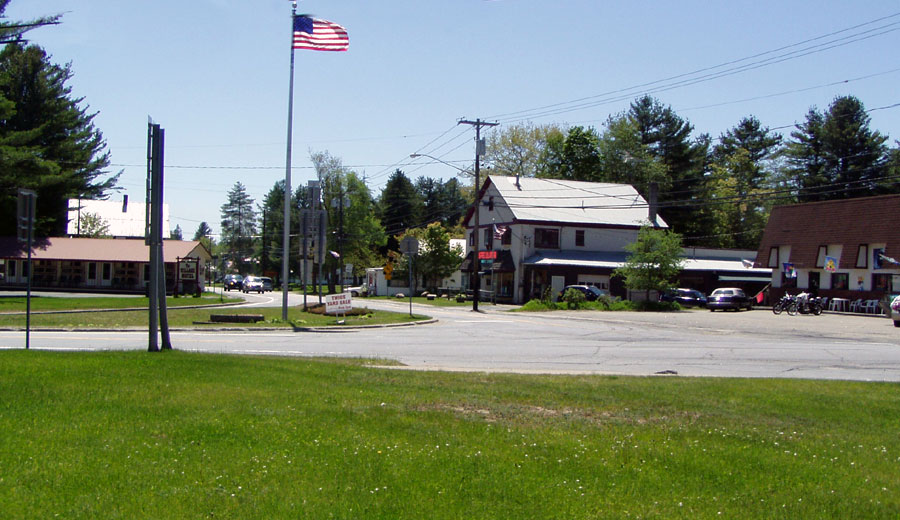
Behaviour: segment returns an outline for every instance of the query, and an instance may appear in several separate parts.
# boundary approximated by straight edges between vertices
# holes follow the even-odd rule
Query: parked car
[[[662,302],[677,302],[679,305],[687,307],[707,307],[707,298],[704,294],[697,290],[684,288],[678,288],[661,294],[659,300]]]
[[[248,276],[243,279],[242,288],[242,292],[247,293],[254,291],[261,294],[265,291],[263,282],[261,277],[252,276]]]
[[[358,297],[364,294],[364,291],[362,286],[354,286],[350,287],[346,287],[344,288],[344,292],[348,292],[354,297]]]
[[[599,297],[604,295],[609,296],[608,292],[594,286],[584,285],[570,285],[565,287],[558,295],[558,299],[562,299],[566,292],[571,289],[581,292],[585,297],[585,301],[596,301]]]
[[[243,276],[238,274],[228,274],[223,278],[224,284],[224,291],[237,290],[242,290]]]
[[[264,292],[265,291],[271,292],[274,288],[274,283],[272,279],[268,277],[259,277],[259,278],[262,282]]]
[[[743,308],[751,311],[754,300],[750,297],[740,288],[717,288],[709,296],[707,300],[707,306],[710,311],[732,309],[739,311]]]

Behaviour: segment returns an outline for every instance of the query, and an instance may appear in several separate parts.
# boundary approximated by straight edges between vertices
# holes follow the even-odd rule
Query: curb
[[[439,322],[435,317],[427,320],[417,322],[371,325],[361,325],[321,327],[235,327],[201,328],[179,327],[169,328],[169,331],[182,332],[318,332],[323,333],[327,332],[334,333],[346,332],[357,330],[384,328],[408,327],[432,324]],[[37,328],[32,327],[30,331],[45,332],[146,332],[149,328],[138,328],[134,327],[124,328]],[[0,327],[0,331],[7,332],[24,332],[25,328]]]

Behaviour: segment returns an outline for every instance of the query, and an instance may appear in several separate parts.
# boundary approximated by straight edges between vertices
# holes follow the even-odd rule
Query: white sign
[[[326,314],[333,314],[346,313],[352,309],[352,297],[350,293],[341,293],[337,294],[325,295]]]
[[[180,275],[179,275],[181,280],[196,280],[197,276],[198,264],[197,260],[193,259],[182,259],[179,264]]]

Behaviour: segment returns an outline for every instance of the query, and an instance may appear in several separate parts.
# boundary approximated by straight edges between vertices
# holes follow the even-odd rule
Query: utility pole
[[[478,307],[480,287],[480,277],[479,273],[480,265],[479,253],[480,229],[480,206],[479,202],[480,180],[480,156],[485,155],[485,144],[480,135],[481,126],[496,126],[500,123],[490,123],[477,119],[475,121],[465,120],[460,120],[457,124],[467,124],[475,127],[476,131],[475,182],[475,190],[473,206],[474,220],[474,238],[473,261],[472,275],[474,276],[473,301],[473,311],[478,311]]]

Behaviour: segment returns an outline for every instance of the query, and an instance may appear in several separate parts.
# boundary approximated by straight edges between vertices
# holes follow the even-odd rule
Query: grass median
[[[897,385],[831,381],[549,376],[409,372],[369,368],[362,361],[265,358],[184,353],[0,351],[0,498],[5,518],[448,518],[895,518],[900,506],[900,443],[896,434],[900,415]]]
[[[238,327],[243,328],[280,327],[289,328],[397,324],[426,320],[427,316],[367,309],[356,309],[348,316],[327,316],[319,312],[307,312],[301,307],[288,307],[288,319],[283,321],[281,307],[233,307],[190,309],[183,306],[219,303],[219,298],[167,298],[169,327],[204,328]],[[108,309],[148,306],[147,298],[36,298],[33,303],[32,310],[56,311],[49,314],[31,313],[31,326],[35,328],[61,328],[74,329],[147,327],[149,309],[116,311]],[[254,323],[210,323],[212,314],[256,314],[262,316],[262,320]],[[25,327],[25,314],[0,314],[0,327],[14,328]],[[5,311],[24,312],[24,301],[20,310],[15,302],[6,302]],[[101,312],[58,312],[70,309],[106,309]],[[35,309],[34,303],[39,301],[41,305]]]

